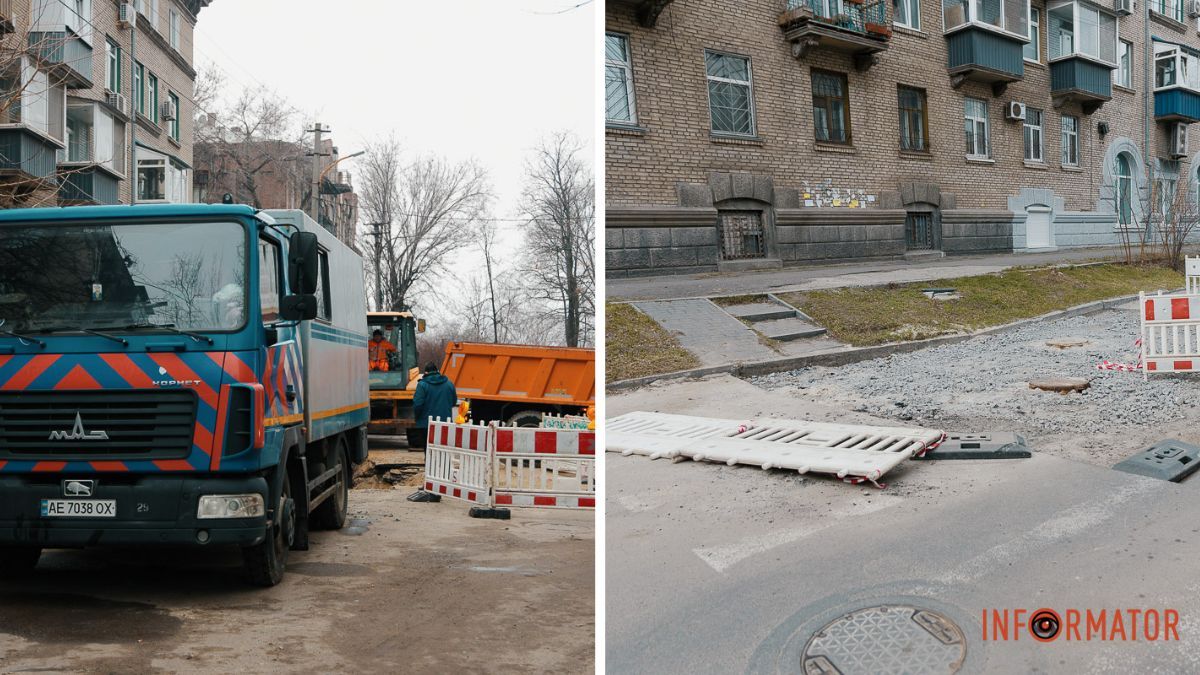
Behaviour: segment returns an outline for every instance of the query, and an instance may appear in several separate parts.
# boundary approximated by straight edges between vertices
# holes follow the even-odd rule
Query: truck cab
[[[34,568],[43,549],[104,545],[177,544],[241,546],[250,581],[269,586],[280,582],[289,550],[307,548],[309,527],[341,528],[345,520],[352,465],[365,457],[367,412],[365,308],[360,257],[299,212],[263,212],[241,205],[143,205],[0,210],[0,575]]]
[[[424,332],[425,320],[415,318],[411,312],[403,311],[390,312],[380,311],[367,313],[368,334],[372,337],[368,349],[371,410],[369,432],[374,434],[399,435],[412,428],[414,421],[413,401],[416,385],[420,377],[417,361],[416,334]],[[376,343],[373,336],[377,330],[381,334],[382,342]]]

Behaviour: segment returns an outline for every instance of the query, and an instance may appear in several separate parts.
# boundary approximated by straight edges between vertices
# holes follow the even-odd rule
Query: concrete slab
[[[798,318],[792,317],[755,322],[753,328],[768,338],[781,341],[789,341],[820,336],[828,332],[824,328]]]
[[[642,302],[634,303],[635,307],[653,319],[665,329],[677,336],[682,346],[692,352],[700,361],[703,366],[708,366],[764,359],[777,358],[781,355],[763,343],[758,336],[744,324],[707,299],[685,299],[681,300]]]
[[[751,321],[761,321],[792,317],[797,313],[791,309],[772,302],[756,302],[737,305],[729,305],[724,307],[725,311],[736,318]]]

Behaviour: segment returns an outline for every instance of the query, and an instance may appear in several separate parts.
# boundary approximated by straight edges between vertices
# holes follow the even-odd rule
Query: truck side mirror
[[[315,294],[292,294],[284,297],[281,304],[280,313],[281,318],[288,321],[313,320],[317,315],[317,300]]]
[[[319,272],[318,263],[318,242],[316,234],[309,232],[297,232],[290,237],[288,244],[288,274],[289,284],[293,293],[309,295],[316,293]]]

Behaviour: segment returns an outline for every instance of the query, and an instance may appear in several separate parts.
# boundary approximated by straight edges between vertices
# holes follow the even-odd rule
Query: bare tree
[[[565,341],[569,347],[592,343],[595,282],[594,251],[595,224],[594,178],[580,141],[570,132],[558,132],[536,148],[527,162],[522,206],[528,220],[525,226],[526,242],[525,271],[533,281],[535,297],[553,304],[560,313]]]
[[[409,306],[410,293],[419,286],[431,284],[444,270],[451,254],[472,241],[474,227],[486,211],[491,198],[490,185],[485,170],[472,161],[456,163],[431,155],[421,156],[407,163],[402,160],[399,142],[392,138],[369,146],[361,163],[362,183],[359,207],[369,228],[363,234],[369,257],[365,264],[374,272],[373,289],[378,309],[402,310]]]
[[[497,223],[493,219],[481,220],[476,229],[476,238],[484,257],[488,297],[494,344],[500,342],[500,316],[498,310],[495,268],[495,250],[497,234]]]
[[[1143,185],[1139,185],[1138,176],[1123,175],[1123,168],[1117,163],[1113,168],[1114,183],[1111,187],[1111,200],[1118,219],[1118,232],[1126,263],[1158,262],[1178,271],[1183,271],[1185,246],[1190,242],[1200,226],[1200,196],[1188,188],[1179,189],[1178,180],[1187,180],[1164,171],[1153,177]]]

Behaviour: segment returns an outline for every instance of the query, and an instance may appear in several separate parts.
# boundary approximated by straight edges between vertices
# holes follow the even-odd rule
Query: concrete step
[[[718,262],[718,272],[724,273],[729,272],[739,272],[776,269],[782,269],[782,259],[754,258],[749,259],[727,260],[722,260]]]
[[[793,310],[771,302],[757,302],[723,307],[726,312],[737,318],[754,322],[795,317],[797,313]]]
[[[910,250],[905,252],[904,259],[911,262],[925,262],[940,259],[946,256],[944,252],[939,250]]]
[[[755,322],[753,328],[768,338],[780,341],[788,341],[819,336],[826,333],[826,329],[795,317]]]

